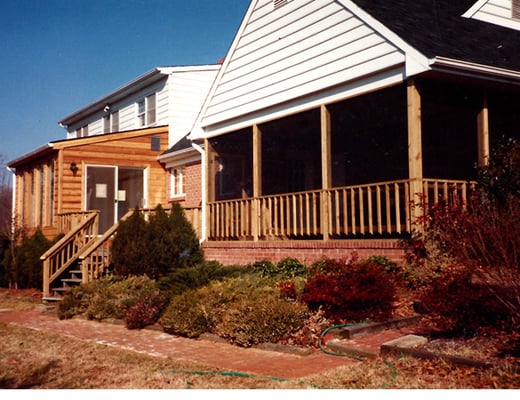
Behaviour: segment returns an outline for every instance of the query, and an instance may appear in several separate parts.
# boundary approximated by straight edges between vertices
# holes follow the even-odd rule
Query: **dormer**
[[[467,11],[462,15],[467,18],[471,18],[505,27],[511,29],[520,30],[520,0],[479,0]]]

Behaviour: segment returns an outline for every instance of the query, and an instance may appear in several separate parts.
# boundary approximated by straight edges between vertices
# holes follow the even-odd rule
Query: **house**
[[[219,68],[219,64],[195,66],[169,67],[156,68],[62,119],[59,124],[67,130],[65,139],[49,143],[8,163],[9,168],[14,171],[13,182],[14,199],[13,212],[16,230],[30,235],[38,228],[50,239],[61,233],[66,236],[44,256],[44,293],[48,298],[52,282],[63,279],[92,279],[104,269],[109,261],[109,242],[119,220],[136,207],[152,209],[169,201],[183,201],[195,227],[200,216],[200,191],[190,192],[182,199],[169,189],[171,176],[178,180],[178,171],[186,171],[188,177],[194,172],[200,189],[200,152],[198,171],[193,169],[189,158],[178,159],[173,167],[161,163],[159,157],[170,149],[174,151],[185,142]],[[98,268],[81,272],[81,262],[87,258],[88,265],[82,268]],[[72,267],[78,267],[72,277],[63,278]]]
[[[505,135],[518,138],[520,123],[520,0],[394,0],[252,0],[189,138],[204,151],[203,245],[206,258],[229,263],[244,263],[266,258],[275,261],[288,255],[308,263],[324,256],[343,257],[355,250],[361,257],[377,254],[395,258],[403,254],[399,241],[412,235],[422,209],[413,205],[423,198],[429,203],[441,200],[465,199],[476,175],[475,165],[484,165],[492,147]]]
[[[520,0],[275,0],[252,0],[222,65],[196,68],[159,68],[60,121],[68,129],[68,140],[51,143],[9,164],[16,169],[16,209],[21,226],[38,227],[68,226],[66,238],[44,256],[44,294],[49,296],[52,282],[80,271],[84,282],[101,274],[108,257],[107,244],[123,211],[138,205],[148,208],[174,201],[182,202],[199,232],[205,257],[227,264],[243,264],[262,259],[278,260],[290,256],[308,263],[324,257],[344,257],[355,251],[361,256],[384,255],[395,260],[404,254],[400,241],[411,237],[423,210],[415,203],[464,200],[471,189],[478,165],[485,165],[491,149],[505,136],[518,138],[520,122]],[[176,93],[191,96],[193,90],[176,92],[175,79],[207,71],[195,102],[173,101]],[[190,117],[181,128],[175,111],[184,109]],[[74,256],[62,257],[72,244],[82,247]],[[130,186],[115,181],[121,167],[122,176],[129,175]],[[80,263],[73,273],[69,271],[74,262]]]
[[[9,167],[15,170],[15,198],[14,211],[18,228],[24,227],[30,231],[40,227],[50,238],[59,232],[58,215],[99,210],[99,229],[102,234],[116,222],[130,209],[136,207],[154,207],[167,202],[169,181],[163,164],[158,161],[158,156],[182,140],[190,130],[218,70],[218,65],[156,68],[66,117],[58,123],[67,130],[66,139],[49,143],[9,163]]]

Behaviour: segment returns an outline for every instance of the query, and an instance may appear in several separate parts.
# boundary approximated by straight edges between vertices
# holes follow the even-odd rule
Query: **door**
[[[144,191],[144,169],[140,168],[109,166],[86,166],[86,195],[85,204],[87,210],[99,210],[99,229],[100,235],[107,230],[129,210],[136,206],[143,207],[145,202]]]

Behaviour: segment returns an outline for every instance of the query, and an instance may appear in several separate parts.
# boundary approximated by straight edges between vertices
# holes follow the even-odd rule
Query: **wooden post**
[[[214,150],[208,139],[204,139],[206,178],[204,184],[206,185],[205,196],[202,200],[206,205],[211,202],[215,202],[215,161]],[[211,220],[212,216],[209,207],[206,207],[206,238],[211,237],[212,233],[212,229]]]
[[[408,154],[409,166],[410,194],[409,198],[412,205],[411,215],[412,223],[423,215],[424,210],[420,207],[415,206],[417,200],[421,200],[420,196],[423,192],[423,187],[422,183],[423,179],[422,141],[421,112],[421,100],[420,93],[413,79],[409,79],[407,87],[408,130]],[[418,229],[421,231],[420,224]]]
[[[483,101],[482,108],[478,115],[477,119],[478,125],[478,166],[482,167],[488,164],[490,148],[489,147],[489,118],[488,101],[487,94],[483,93]]]
[[[252,153],[253,151],[253,191],[252,214],[252,232],[254,242],[259,240],[261,214],[259,197],[262,195],[262,133],[260,128],[256,123],[253,127]]]
[[[332,180],[331,173],[331,120],[330,113],[326,105],[322,105],[320,110],[321,128],[321,158],[322,176],[321,207],[321,213],[320,217],[321,225],[321,229],[324,241],[328,241],[330,234],[329,218],[330,214],[330,207],[331,207],[328,189],[330,189]]]

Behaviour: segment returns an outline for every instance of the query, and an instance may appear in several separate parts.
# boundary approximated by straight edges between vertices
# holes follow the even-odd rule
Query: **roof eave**
[[[89,116],[101,110],[108,104],[112,104],[135,92],[160,80],[165,76],[169,74],[169,68],[154,68],[154,69],[142,75],[130,82],[108,94],[84,107],[66,117],[59,121],[59,125],[65,127]]]
[[[7,163],[8,168],[15,168],[28,162],[41,157],[50,153],[54,150],[53,143],[48,143],[36,149],[17,158]]]
[[[520,71],[513,70],[481,64],[438,56],[430,59],[430,66],[433,71],[438,71],[454,73],[467,76],[480,77],[487,77],[485,78],[511,83],[520,84]]]

